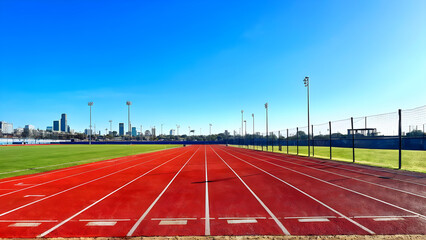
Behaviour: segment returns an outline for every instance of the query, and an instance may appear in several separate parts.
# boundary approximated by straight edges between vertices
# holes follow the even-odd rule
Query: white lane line
[[[185,225],[187,224],[187,220],[163,220],[159,222],[159,225]]]
[[[112,222],[125,221],[129,221],[132,219],[81,219],[78,221],[85,222]]]
[[[338,218],[335,216],[311,216],[309,217],[284,217],[284,219],[318,219],[323,218],[327,219],[332,218]]]
[[[0,223],[6,223],[10,222],[19,223],[29,223],[33,222],[37,223],[50,222],[58,222],[58,220],[0,220]]]
[[[210,222],[209,205],[209,200],[208,183],[208,179],[207,160],[207,154],[206,145],[204,150],[205,152],[205,235],[207,236],[211,234],[210,231]]]
[[[255,219],[236,219],[234,220],[227,220],[227,223],[230,224],[235,224],[250,223],[257,223],[257,220]]]
[[[382,203],[399,209],[410,213],[418,216],[426,220],[426,216],[408,209],[399,206],[374,197],[354,190],[335,184],[316,177],[310,175],[290,168],[264,160],[260,159],[261,158],[251,157],[260,161],[265,162],[278,167],[286,169],[290,171],[295,172],[304,176],[308,177],[335,187],[340,188],[345,190],[371,199]],[[227,153],[231,155],[233,154]]]
[[[22,222],[18,222],[20,223],[15,223],[8,226],[9,227],[39,227],[37,226],[41,225],[41,223],[37,223],[33,222],[34,223]]]
[[[122,169],[117,171],[103,176],[75,186],[64,190],[59,192],[40,199],[34,201],[29,203],[0,214],[0,217],[16,211],[20,209],[24,208],[39,202],[53,197],[72,190],[82,186],[99,180],[110,176],[126,170],[140,165],[145,163],[153,161],[158,158],[155,158],[150,160]],[[185,153],[183,153],[181,154],[177,156],[179,156],[183,154]]]
[[[242,219],[266,219],[266,217],[221,217],[217,219],[222,220],[227,220]]]
[[[133,226],[127,234],[127,236],[131,236],[150,211],[161,197],[168,188],[172,183],[174,180],[183,169],[198,151],[199,149],[198,147],[197,149],[185,163],[180,169],[174,176],[171,180],[163,190],[152,203]]]
[[[404,220],[404,218],[400,218],[392,217],[394,218],[389,217],[387,218],[373,218],[374,221],[395,221]]]
[[[25,186],[36,185],[34,184],[25,184],[21,182],[22,183],[13,184],[16,186]]]
[[[197,220],[197,218],[151,218],[151,220],[156,221],[160,221],[164,220],[166,221],[181,220]]]
[[[308,168],[332,174],[350,179],[362,182],[384,188],[393,190],[419,197],[424,198],[426,198],[426,196],[419,194],[400,189],[376,183],[353,177],[322,169],[321,169],[314,167],[308,166],[301,164],[296,163],[282,159],[268,156],[268,155],[263,156],[265,157],[283,162],[291,164]],[[251,157],[255,158],[255,157],[239,152],[240,154]],[[289,159],[293,159],[298,160],[300,159],[294,158],[290,158],[290,156]],[[305,160],[301,160],[299,161],[303,161]]]
[[[352,172],[360,173],[360,174],[372,176],[377,177],[383,177],[383,175],[379,175],[377,174],[360,171],[358,170],[341,167],[335,166],[336,165],[349,167],[360,168],[365,170],[383,172],[390,174],[401,176],[403,176],[414,177],[411,175],[409,175],[398,173],[387,171],[386,170],[372,169],[368,168],[368,166],[359,165],[355,166],[347,165],[336,162],[336,163],[325,164],[320,162],[320,160],[313,161],[292,157],[284,157],[290,159],[298,160],[315,164],[317,164],[325,166]],[[412,181],[401,179],[397,179],[393,178],[392,180],[397,181],[404,182],[416,185],[425,186],[426,186],[426,184],[424,184]],[[323,159],[327,161],[331,161],[333,160]],[[286,154],[284,155],[288,156],[291,154]],[[277,156],[274,153],[273,156]],[[260,154],[255,153],[259,156]],[[238,151],[241,152],[243,151]]]
[[[375,234],[373,231],[353,220],[336,210],[326,204],[303,191],[291,184],[260,168],[228,152],[224,150],[221,150],[228,154],[242,161],[255,168],[280,181],[301,193],[306,196],[317,202],[323,206],[327,208],[333,212],[344,218],[355,225],[359,227],[365,231],[371,234]]]
[[[417,218],[420,216],[414,215],[399,215],[397,216],[355,216],[352,218],[414,218],[412,217]]]
[[[31,197],[43,197],[46,195],[25,195],[24,198]]]
[[[287,229],[284,226],[277,218],[272,212],[263,202],[251,189],[242,179],[228,164],[212,147],[210,147],[213,151],[228,167],[239,179],[244,185],[252,194],[256,199],[268,213],[273,219],[275,222],[285,235],[291,235]]]
[[[87,173],[95,171],[100,170],[111,167],[116,167],[117,165],[126,163],[138,160],[141,160],[137,158],[135,159],[119,163],[115,165],[109,165],[99,168],[86,171],[78,173],[71,175],[66,176],[61,178],[54,179],[49,181],[37,184],[24,188],[9,192],[8,193],[0,194],[0,198],[1,197],[12,194],[18,192],[33,188],[39,186],[53,182],[76,176]],[[146,161],[147,162],[151,161],[155,159],[160,158],[159,157]],[[162,157],[161,155],[160,157]]]
[[[330,221],[326,218],[302,218],[297,220],[299,221],[297,222],[328,222]]]
[[[85,225],[88,226],[115,226],[117,222],[113,221],[96,221],[94,222],[89,222]]]
[[[130,184],[146,175],[152,171],[156,169],[173,160],[187,152],[187,151],[167,161],[148,171],[134,179],[130,181],[118,188],[111,192],[95,202],[65,220],[51,228],[44,232],[38,236],[36,237],[43,237],[63,225],[69,221],[73,218],[77,216],[100,202],[116,192],[129,185]]]
[[[88,164],[73,166],[62,169],[52,171],[43,173],[20,178],[18,179],[13,179],[4,181],[0,181],[0,184],[17,181],[21,181],[25,179],[35,178],[36,177],[48,175],[60,172],[72,170],[85,167],[97,165],[106,162],[103,160],[99,161]],[[169,148],[171,149],[161,150],[154,150],[139,154],[121,157],[116,161],[120,161],[125,160],[124,162],[118,163],[120,164],[137,160],[143,159],[143,158],[155,156],[155,155],[164,151],[173,150],[176,148]],[[153,152],[155,153],[148,156],[144,155],[147,154],[151,153]],[[138,157],[137,159],[132,159],[135,158]],[[138,156],[141,155],[143,156]],[[15,189],[10,189],[13,190]]]

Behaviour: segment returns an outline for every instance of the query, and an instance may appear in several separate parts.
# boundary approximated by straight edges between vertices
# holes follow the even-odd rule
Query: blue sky
[[[207,134],[209,122],[213,124],[213,132],[239,130],[242,108],[251,127],[251,113],[255,114],[257,131],[265,131],[264,103],[269,102],[270,131],[306,125],[306,92],[302,79],[308,75],[311,80],[311,122],[315,123],[387,112],[416,107],[426,104],[426,1],[378,1],[185,1],[36,1],[2,0],[0,4],[0,120],[14,123],[15,128],[29,123],[41,129],[52,125],[52,120],[60,119],[60,113],[67,113],[71,128],[80,131],[88,127],[89,109],[86,102],[94,101],[92,118],[98,129],[109,128],[108,120],[112,120],[116,131],[120,122],[127,122],[126,100],[133,101],[131,121],[134,126],[146,128],[164,124],[164,131],[181,124],[181,133],[186,133],[189,127]]]

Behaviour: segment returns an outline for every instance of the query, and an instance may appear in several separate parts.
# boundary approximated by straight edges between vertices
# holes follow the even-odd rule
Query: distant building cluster
[[[67,133],[71,133],[71,131],[70,127],[67,123],[67,116],[64,112],[62,115],[61,113],[61,119],[59,120],[54,120],[53,122],[53,126],[48,126],[46,127],[46,131],[60,132]]]

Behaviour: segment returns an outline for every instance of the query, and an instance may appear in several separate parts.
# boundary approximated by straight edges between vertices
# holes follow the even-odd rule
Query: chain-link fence
[[[369,116],[344,119],[321,124],[315,124],[308,126],[284,129],[267,133],[248,134],[244,136],[234,136],[229,143],[257,150],[267,151],[337,160],[360,163],[391,168],[402,168],[410,170],[416,170],[425,171],[426,167],[426,105],[415,109],[401,110],[390,113]]]

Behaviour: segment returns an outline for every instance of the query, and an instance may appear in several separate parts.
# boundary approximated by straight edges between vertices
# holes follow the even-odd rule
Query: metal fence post
[[[314,156],[314,137],[313,124],[311,128],[312,128],[312,156]]]
[[[297,139],[296,137],[297,141],[297,155],[299,155],[299,148],[298,135],[299,135],[298,126],[296,129],[296,133]]]
[[[329,121],[329,134],[330,148],[330,161],[332,158],[332,132],[331,125],[331,121]]]
[[[398,112],[399,118],[398,127],[399,143],[399,162],[398,169],[401,169],[402,165],[402,122],[401,113],[401,109],[399,109]]]
[[[288,140],[289,142],[288,136],[289,138],[288,133],[288,128],[287,131],[287,136],[286,140],[287,146],[287,154],[289,154],[289,143]]]
[[[353,162],[355,162],[355,144],[354,137],[355,135],[353,125],[353,117],[351,117],[351,122],[352,138],[352,142]]]

